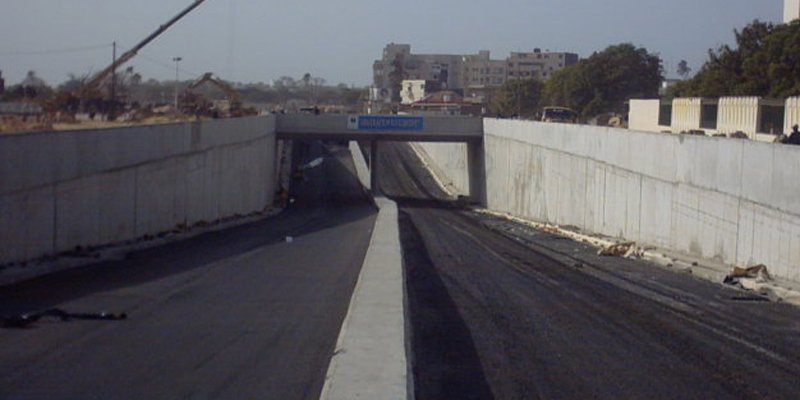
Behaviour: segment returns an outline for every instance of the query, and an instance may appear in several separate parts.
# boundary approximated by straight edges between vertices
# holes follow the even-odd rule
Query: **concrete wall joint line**
[[[30,191],[41,190],[59,184],[64,184],[78,181],[82,179],[93,177],[105,174],[117,173],[150,165],[157,164],[171,160],[184,159],[199,155],[203,155],[215,150],[251,145],[269,138],[269,135],[245,141],[228,144],[196,151],[181,153],[170,156],[159,158],[115,168],[101,170],[82,175],[65,180],[28,187],[8,192],[0,192],[0,196],[12,196],[24,194]]]
[[[695,189],[738,198],[739,196],[713,188],[702,187],[682,182],[666,180],[655,176],[638,171],[632,170],[621,166],[596,159],[597,158],[583,156],[547,146],[532,143],[487,133],[487,135],[503,140],[514,142],[523,145],[536,147],[564,155],[578,158],[582,158],[590,160],[600,165],[604,166],[630,174],[635,175],[640,175],[646,178],[662,183],[676,185],[684,185]],[[787,214],[791,216],[800,218],[800,214],[787,210],[783,209],[778,206],[769,205],[749,199],[744,199],[761,207],[774,211]]]
[[[53,208],[52,212],[53,218],[53,231],[51,237],[52,242],[50,247],[52,252],[57,252],[58,237],[57,235],[59,226],[58,225],[58,206],[57,185],[51,185],[52,187]]]
[[[5,152],[20,149],[24,156],[39,155],[29,163],[5,165],[0,182],[10,182],[9,191],[0,194],[0,208],[14,218],[4,218],[0,230],[0,240],[9,240],[10,246],[0,249],[0,264],[42,260],[45,256],[81,246],[87,247],[128,241],[150,234],[165,232],[181,224],[215,220],[260,211],[272,201],[275,182],[270,173],[275,151],[275,136],[269,118],[257,120],[237,119],[192,123],[190,138],[185,124],[153,127],[149,126],[103,130],[102,137],[110,139],[106,146],[91,146],[96,135],[84,135],[81,131],[57,132],[51,136],[14,136],[15,144]],[[67,154],[56,159],[45,158],[36,151],[52,136],[54,144],[44,153]]]

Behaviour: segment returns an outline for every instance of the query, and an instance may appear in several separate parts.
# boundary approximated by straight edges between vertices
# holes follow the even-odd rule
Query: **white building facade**
[[[744,133],[749,139],[772,142],[780,135],[791,133],[792,126],[800,122],[800,96],[786,99],[768,99],[756,97],[724,97],[717,99],[695,98],[675,98],[670,103],[656,99],[648,100],[630,99],[629,118],[629,129],[640,131],[680,133],[694,131],[702,131],[705,135]]]
[[[795,20],[800,19],[800,0],[784,0],[784,23],[790,23]]]

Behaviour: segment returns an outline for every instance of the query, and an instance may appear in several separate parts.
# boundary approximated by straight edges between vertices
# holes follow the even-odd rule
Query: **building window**
[[[700,128],[705,129],[716,129],[717,125],[718,108],[718,104],[702,104],[701,107],[700,124]],[[781,119],[783,117],[781,114]]]
[[[672,116],[672,103],[667,103],[665,104],[661,104],[659,108],[659,126],[664,126],[668,127],[671,126]]]
[[[760,108],[761,120],[759,126],[758,133],[778,135],[782,134],[784,130],[784,124],[785,106],[781,105],[761,105]]]

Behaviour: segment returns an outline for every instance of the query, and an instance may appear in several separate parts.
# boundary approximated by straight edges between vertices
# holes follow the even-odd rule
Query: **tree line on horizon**
[[[755,96],[771,98],[785,98],[800,95],[800,21],[795,21],[789,24],[773,24],[755,20],[741,30],[735,30],[736,47],[725,45],[715,50],[709,50],[708,60],[693,78],[680,82],[669,91],[668,97],[713,97],[736,96]]]
[[[532,79],[507,81],[496,93],[489,109],[492,114],[505,116],[514,115],[527,118],[536,115],[544,106],[560,106],[573,108],[583,120],[605,113],[625,114],[627,100],[634,98],[660,98],[659,89],[664,79],[663,63],[658,54],[651,53],[645,48],[624,43],[611,46],[555,73],[545,82]],[[688,78],[691,70],[685,60],[678,64],[676,73],[684,78],[664,94],[665,100],[677,97],[698,97],[753,96],[783,98],[800,95],[800,21],[776,25],[755,20],[740,31],[735,29],[736,46],[732,47],[727,45],[709,51],[709,58],[694,77]]]
[[[287,76],[282,76],[271,84],[261,83],[231,83],[246,103],[268,105],[281,107],[293,102],[308,104],[343,105],[353,106],[366,99],[367,89],[349,86],[343,83],[333,86],[328,84],[324,78],[314,77],[307,73],[297,79]],[[132,66],[117,72],[114,84],[115,98],[131,104],[144,105],[154,105],[169,104],[173,102],[176,81],[170,80],[144,79]],[[0,97],[0,101],[34,101],[43,102],[53,100],[58,96],[74,92],[86,84],[92,77],[88,74],[82,75],[68,74],[68,79],[54,87],[49,85],[33,71],[29,71],[25,79],[18,84],[7,86]],[[224,93],[212,85],[205,85],[195,90],[209,97],[223,97]],[[180,95],[194,80],[183,80],[178,82],[178,90]],[[111,85],[110,81],[103,85],[104,92],[110,97]]]

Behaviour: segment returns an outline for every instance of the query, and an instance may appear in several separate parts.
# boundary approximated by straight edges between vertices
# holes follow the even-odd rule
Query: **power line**
[[[169,64],[160,60],[159,60],[139,54],[137,57],[145,60],[169,70],[174,71],[175,69],[175,64]],[[189,75],[196,78],[200,76],[201,74],[196,73],[192,71],[189,71],[183,68],[178,68],[181,73]]]
[[[22,56],[45,55],[50,55],[70,53],[81,52],[106,48],[112,47],[112,43],[107,44],[97,45],[80,47],[59,49],[55,49],[38,51],[20,51],[4,52],[0,52],[0,56]]]

